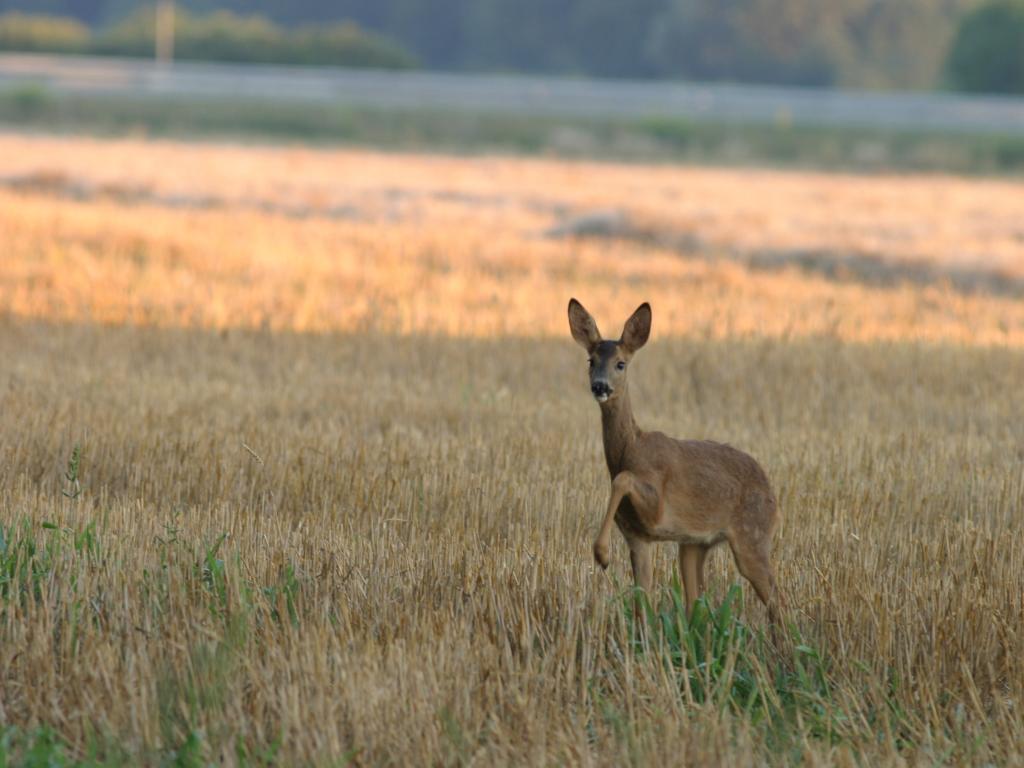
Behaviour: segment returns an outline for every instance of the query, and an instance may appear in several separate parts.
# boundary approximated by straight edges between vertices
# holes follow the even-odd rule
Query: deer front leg
[[[654,561],[651,544],[637,540],[629,541],[631,563],[635,586],[649,594],[652,586]]]
[[[661,509],[660,501],[651,485],[641,482],[632,472],[624,471],[616,475],[612,482],[612,488],[607,510],[593,548],[595,560],[603,568],[607,568],[609,560],[611,530],[617,512],[622,500],[628,496],[635,510],[645,524],[652,525],[657,524]]]
[[[593,547],[593,553],[596,561],[604,570],[608,567],[610,560],[610,534],[615,515],[622,500],[629,491],[632,485],[632,474],[628,472],[621,472],[613,479],[610,498],[606,512]]]
[[[651,601],[654,562],[653,547],[651,543],[635,539],[628,540],[630,552],[630,557],[635,586],[640,589],[644,594],[633,594],[633,608],[634,626],[641,634],[646,631],[647,623],[644,608],[645,601]]]

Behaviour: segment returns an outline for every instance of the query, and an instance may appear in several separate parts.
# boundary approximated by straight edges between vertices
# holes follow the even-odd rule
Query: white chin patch
[[[600,395],[596,395],[595,398],[599,403],[603,403],[607,401],[610,397],[606,394],[602,394]]]

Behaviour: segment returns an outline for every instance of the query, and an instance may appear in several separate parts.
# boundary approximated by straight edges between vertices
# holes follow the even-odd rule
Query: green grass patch
[[[771,741],[779,748],[793,747],[795,739],[805,736],[833,743],[841,742],[847,718],[834,698],[828,659],[794,627],[789,627],[788,636],[777,649],[767,640],[763,629],[754,629],[741,618],[742,588],[733,584],[718,607],[712,607],[705,597],[699,599],[689,617],[678,578],[661,595],[654,605],[643,594],[628,593],[622,602],[635,654],[665,665],[678,683],[680,694],[691,706],[712,706],[742,718],[746,722],[765,728]],[[642,626],[633,618],[635,600],[641,607]]]
[[[99,560],[99,545],[97,540],[95,523],[89,523],[80,531],[60,527],[52,522],[44,522],[37,528],[26,520],[19,525],[0,526],[0,608],[9,600],[37,600],[41,598],[44,585],[50,578],[61,560],[76,555],[94,562]],[[70,573],[68,584],[69,591],[74,592],[76,584],[76,574]]]

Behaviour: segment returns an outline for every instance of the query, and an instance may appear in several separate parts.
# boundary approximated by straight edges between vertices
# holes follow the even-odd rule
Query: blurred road
[[[625,118],[663,116],[715,121],[764,122],[1024,135],[1024,99],[924,93],[878,93],[780,87],[721,85],[535,77],[375,71],[252,65],[178,63],[164,69],[147,60],[16,54],[0,54],[0,91],[33,82],[56,92],[113,94],[136,97],[240,98],[324,102],[384,108],[425,108],[479,112]]]

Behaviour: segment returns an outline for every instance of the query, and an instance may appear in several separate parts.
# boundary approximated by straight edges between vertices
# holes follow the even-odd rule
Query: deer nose
[[[594,381],[591,386],[591,391],[595,397],[608,396],[612,393],[612,389],[606,382],[600,381]]]

